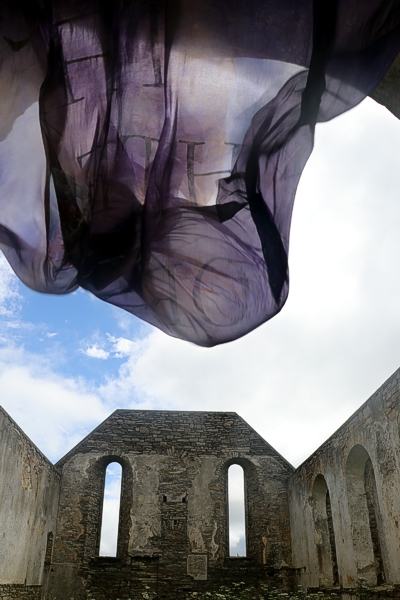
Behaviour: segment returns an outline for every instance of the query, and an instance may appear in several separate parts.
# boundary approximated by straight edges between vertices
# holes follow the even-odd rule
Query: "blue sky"
[[[151,328],[137,319],[124,314],[118,309],[98,299],[81,288],[69,295],[55,296],[37,293],[19,284],[19,293],[23,298],[20,314],[22,321],[34,324],[36,329],[36,336],[27,330],[23,341],[26,349],[36,353],[39,345],[42,354],[50,356],[55,352],[59,357],[63,355],[62,374],[74,377],[83,377],[94,384],[115,373],[126,354],[118,350],[117,341],[123,334],[129,340],[149,334]]]
[[[317,126],[316,148],[302,176],[295,204],[290,253],[291,290],[287,304],[276,318],[238,341],[208,350],[171,338],[81,290],[64,297],[43,296],[25,288],[14,276],[4,258],[0,257],[0,403],[51,460],[56,461],[116,408],[236,411],[295,466],[302,462],[400,366],[400,198],[400,122],[368,98],[358,107],[330,123]]]

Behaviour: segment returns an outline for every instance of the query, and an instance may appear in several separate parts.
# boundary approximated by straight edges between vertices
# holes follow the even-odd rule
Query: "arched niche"
[[[375,479],[371,460],[368,453],[362,445],[355,445],[349,453],[346,464],[346,481],[347,499],[351,523],[351,529],[355,560],[358,574],[366,580],[367,585],[373,586],[383,582],[384,578],[381,546],[377,524],[378,520],[379,510],[377,499]]]
[[[320,474],[315,478],[312,492],[313,504],[314,530],[318,564],[319,583],[320,587],[327,587],[338,584],[339,580],[337,562],[336,547],[329,490],[324,476]]]

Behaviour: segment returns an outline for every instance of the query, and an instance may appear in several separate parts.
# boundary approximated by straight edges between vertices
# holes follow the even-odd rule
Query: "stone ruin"
[[[289,591],[299,585],[308,588],[343,592],[355,590],[361,576],[367,585],[397,597],[400,585],[400,369],[313,454],[296,470],[236,413],[168,411],[117,410],[54,466],[38,449],[4,410],[0,408],[0,599],[59,600],[109,600],[142,598],[144,593],[155,599],[182,600],[193,591],[204,592],[242,581],[249,586],[263,583]],[[117,556],[100,556],[100,531],[106,467],[114,461],[123,466]],[[233,463],[243,467],[245,484],[246,557],[229,556],[228,469]]]

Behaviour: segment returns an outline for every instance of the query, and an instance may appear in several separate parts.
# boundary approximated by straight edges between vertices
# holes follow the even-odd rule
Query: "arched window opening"
[[[119,463],[111,462],[106,469],[103,502],[99,555],[104,556],[117,557],[118,532],[119,524],[122,474],[122,468]]]
[[[375,482],[372,465],[367,451],[362,446],[358,445],[353,447],[349,455],[346,466],[346,482],[348,503],[351,520],[353,545],[358,573],[366,580],[367,585],[374,586],[383,581],[383,563],[377,521],[378,509]]]
[[[384,583],[385,579],[384,574],[380,539],[378,526],[379,520],[377,513],[377,508],[378,504],[377,499],[377,493],[375,480],[372,463],[369,458],[365,463],[364,479],[366,494],[370,529],[372,541],[377,580],[377,584],[380,585]]]
[[[229,542],[229,556],[234,557],[239,556],[246,557],[246,525],[245,502],[245,496],[244,473],[243,469],[240,465],[234,464],[229,467],[228,472],[228,488]]]
[[[329,492],[325,479],[322,475],[318,475],[315,480],[313,488],[313,506],[315,533],[315,544],[316,542],[320,586],[324,587],[338,584],[338,573],[336,549]]]

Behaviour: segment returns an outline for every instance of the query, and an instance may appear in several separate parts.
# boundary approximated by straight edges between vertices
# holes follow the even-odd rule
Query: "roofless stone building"
[[[0,409],[0,599],[7,600],[18,598],[33,600],[106,600],[142,598],[146,591],[150,598],[184,599],[189,592],[218,589],[220,585],[243,581],[250,585],[261,581],[289,589],[297,584],[315,588],[354,588],[360,576],[371,586],[400,586],[400,373],[399,369],[345,424],[296,470],[235,413],[117,410],[54,466],[48,461],[4,410]],[[123,467],[117,557],[100,556],[100,531],[106,467],[114,461]],[[227,477],[231,464],[239,464],[245,472],[246,557],[229,557]]]

